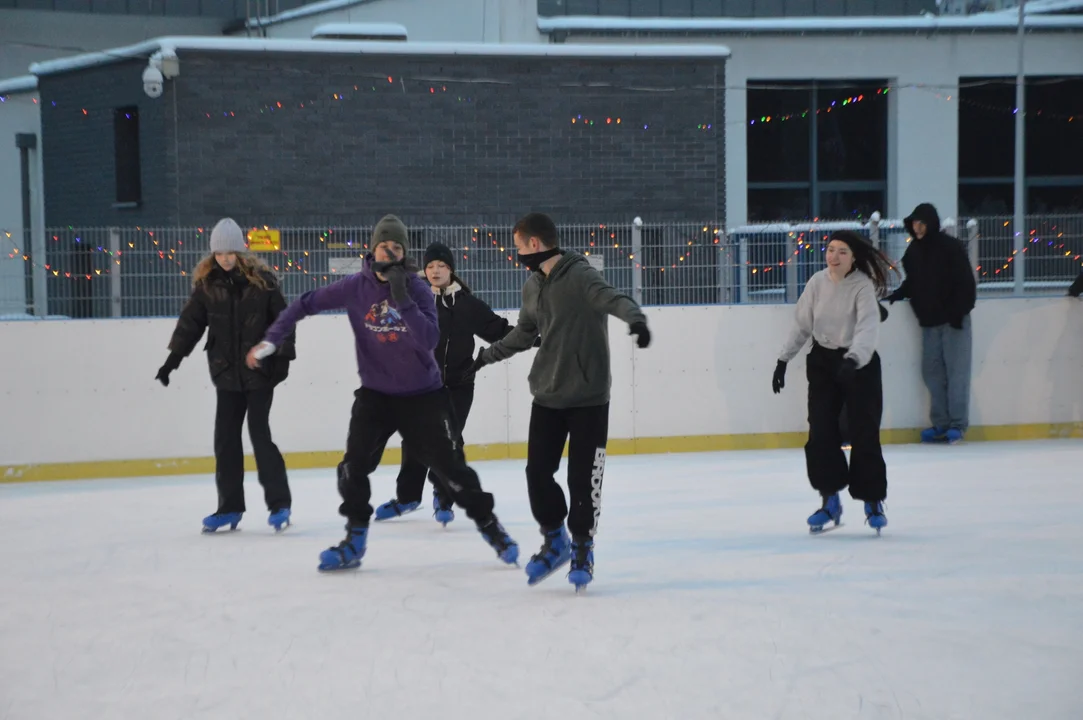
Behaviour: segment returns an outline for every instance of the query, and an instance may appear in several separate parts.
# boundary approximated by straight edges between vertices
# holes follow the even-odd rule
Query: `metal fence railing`
[[[851,228],[868,237],[895,260],[901,258],[909,240],[901,220],[882,219],[876,213],[869,222],[835,221],[751,225],[727,229],[715,222],[659,223],[639,222],[560,227],[561,247],[583,252],[612,284],[646,305],[684,305],[795,302],[808,278],[823,267],[827,237],[836,229]],[[0,231],[0,242],[12,245],[0,257],[0,317],[53,316],[75,318],[176,316],[191,291],[191,272],[208,250],[209,228],[126,228],[50,228],[42,238],[24,240]],[[1029,217],[1022,276],[1014,270],[1016,258],[1011,218],[989,217],[969,219],[959,227],[945,219],[945,229],[966,241],[982,293],[1050,294],[1063,292],[1080,271],[1083,248],[1083,215]],[[259,255],[279,276],[288,300],[358,270],[372,227],[329,228],[272,228],[270,232],[254,231],[267,241]],[[418,261],[429,242],[440,240],[455,252],[457,271],[479,296],[497,309],[518,308],[525,270],[517,264],[510,227],[432,226],[411,228],[411,253]]]

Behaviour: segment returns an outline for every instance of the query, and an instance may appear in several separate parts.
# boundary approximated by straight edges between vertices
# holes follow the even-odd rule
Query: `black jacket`
[[[266,270],[261,275],[268,287],[263,289],[253,284],[237,269],[227,273],[216,264],[201,284],[194,289],[181,314],[169,344],[170,358],[166,363],[174,368],[193,351],[206,328],[209,334],[205,347],[212,381],[217,389],[236,392],[271,388],[286,379],[290,361],[296,357],[294,346],[295,337],[292,333],[275,354],[262,360],[260,366],[253,370],[246,367],[245,360],[248,351],[262,340],[266,331],[287,304],[275,276]]]
[[[506,336],[512,327],[506,319],[496,315],[486,303],[472,294],[469,289],[453,276],[453,284],[435,296],[440,332],[440,339],[435,352],[435,357],[440,368],[445,387],[454,387],[473,384],[475,377],[473,368],[475,352],[475,335],[490,343],[496,342]]]
[[[892,302],[908,298],[921,327],[932,327],[945,324],[961,327],[963,319],[976,305],[976,282],[965,245],[959,240],[941,231],[940,217],[932,205],[922,204],[904,221],[912,239],[902,259],[905,279],[899,288],[886,298]],[[920,240],[914,236],[912,226],[915,219],[923,222],[928,227],[925,236]]]

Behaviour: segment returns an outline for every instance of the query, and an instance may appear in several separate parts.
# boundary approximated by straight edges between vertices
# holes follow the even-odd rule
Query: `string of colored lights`
[[[328,254],[330,250],[358,250],[357,257],[363,256],[367,243],[348,239],[343,242],[334,242],[335,229],[320,231],[319,242],[329,246],[324,250],[299,250],[296,256],[282,249],[268,254],[268,265],[276,272],[282,274],[298,273],[312,276],[313,283],[327,282],[334,272],[310,272],[307,267],[312,251]],[[733,252],[733,243],[721,243],[721,229],[704,226],[701,232],[682,242],[676,258],[656,265],[646,265],[631,252],[627,257],[633,268],[661,272],[695,264],[688,262],[696,249],[718,247],[719,252]],[[811,230],[786,233],[795,248],[782,260],[767,263],[750,261],[746,264],[752,276],[764,275],[792,263],[801,262],[802,253],[824,253],[831,233]],[[100,253],[109,258],[110,267],[77,270],[56,268],[50,263],[39,265],[55,277],[80,280],[110,275],[111,265],[121,266],[125,251],[113,252],[106,247],[92,243],[85,246],[89,254]],[[1052,239],[1037,229],[1029,230],[1030,242],[1023,251],[1044,240],[1047,246],[1064,253],[1055,257],[1042,257],[1043,261],[1064,259],[1078,266],[1083,256],[1063,243],[1065,234],[1055,226],[1049,230],[1057,235]],[[475,227],[470,239],[475,245],[455,249],[465,263],[471,259],[470,253],[482,251],[486,239],[513,267],[520,267],[514,254],[490,232]],[[179,268],[179,277],[187,277],[190,271],[177,259],[178,250],[156,236],[155,231],[139,229],[156,248],[150,255]],[[622,248],[617,235],[604,225],[590,232],[584,255],[605,250]],[[979,265],[975,268],[982,277],[996,276],[1010,267],[1015,255],[1014,251],[1001,263],[999,267],[989,268]],[[11,231],[2,232],[13,245],[8,259],[21,258],[35,267],[40,267],[30,255],[22,252],[14,243]],[[129,250],[126,254],[139,253],[136,260],[147,260],[146,250],[137,250],[134,241],[126,240]],[[195,232],[199,247],[205,243],[204,230],[198,227]],[[204,251],[192,255],[193,264],[204,256]],[[78,234],[69,238],[77,244],[82,244]],[[183,251],[184,240],[176,239],[176,244]],[[52,235],[52,240],[59,243],[60,235]]]
[[[760,125],[806,118],[813,114],[827,114],[862,102],[874,96],[884,96],[893,91],[915,89],[934,95],[937,99],[962,103],[993,114],[1012,115],[1018,111],[1013,105],[997,106],[958,96],[959,89],[952,91],[922,84],[888,85],[836,98],[818,108],[808,108],[765,114],[742,121],[729,121],[724,125]],[[634,122],[619,113],[606,114],[604,124],[600,115],[592,117],[577,113],[571,117],[571,123],[583,128],[593,128],[596,124],[609,126],[613,129],[633,127],[649,131],[651,122]],[[320,98],[311,97],[306,100],[270,101],[255,108],[262,115],[320,107]],[[368,85],[368,92],[360,85],[352,85],[353,93],[347,91],[335,92],[323,98],[324,102],[339,103],[349,100],[353,94],[363,95],[379,91],[381,84]],[[1071,123],[1082,117],[1078,114],[1065,114],[1040,108],[1036,110],[1025,110],[1023,114],[1047,121],[1053,120]],[[409,81],[419,85],[420,92],[436,97],[448,94],[447,84],[429,84],[422,79]],[[234,119],[238,117],[238,109],[202,111],[203,119]],[[387,75],[385,88],[397,92],[396,83],[405,90],[406,79]],[[453,93],[456,103],[475,103],[475,97]],[[696,129],[706,131],[714,128],[714,123],[702,122],[696,124]],[[746,88],[785,90],[784,86],[765,85]],[[91,109],[79,108],[78,113],[87,118],[91,117]],[[50,101],[49,108],[61,107],[56,101]],[[477,84],[482,81],[463,80],[458,82]],[[112,109],[98,111],[111,114]]]

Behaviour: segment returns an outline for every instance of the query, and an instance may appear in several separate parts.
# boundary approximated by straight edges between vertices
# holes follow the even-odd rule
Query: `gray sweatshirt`
[[[630,325],[647,319],[633,299],[615,289],[578,253],[566,252],[548,274],[533,272],[522,289],[522,303],[516,327],[506,336],[483,351],[483,359],[488,363],[500,361],[531,348],[540,332],[541,342],[528,377],[530,390],[537,404],[554,409],[595,406],[610,402],[611,379],[607,324],[607,315],[614,315]]]
[[[878,343],[879,327],[879,310],[875,287],[871,279],[857,269],[837,283],[831,279],[828,268],[813,274],[797,304],[794,326],[778,358],[788,363],[799,352],[811,336],[818,344],[830,349],[848,348],[845,357],[854,359],[860,369],[869,363]]]

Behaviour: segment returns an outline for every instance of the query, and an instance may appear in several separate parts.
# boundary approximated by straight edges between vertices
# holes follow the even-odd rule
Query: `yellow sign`
[[[281,248],[280,235],[280,230],[263,229],[263,230],[254,229],[249,231],[247,238],[250,252],[266,252],[279,251]]]

